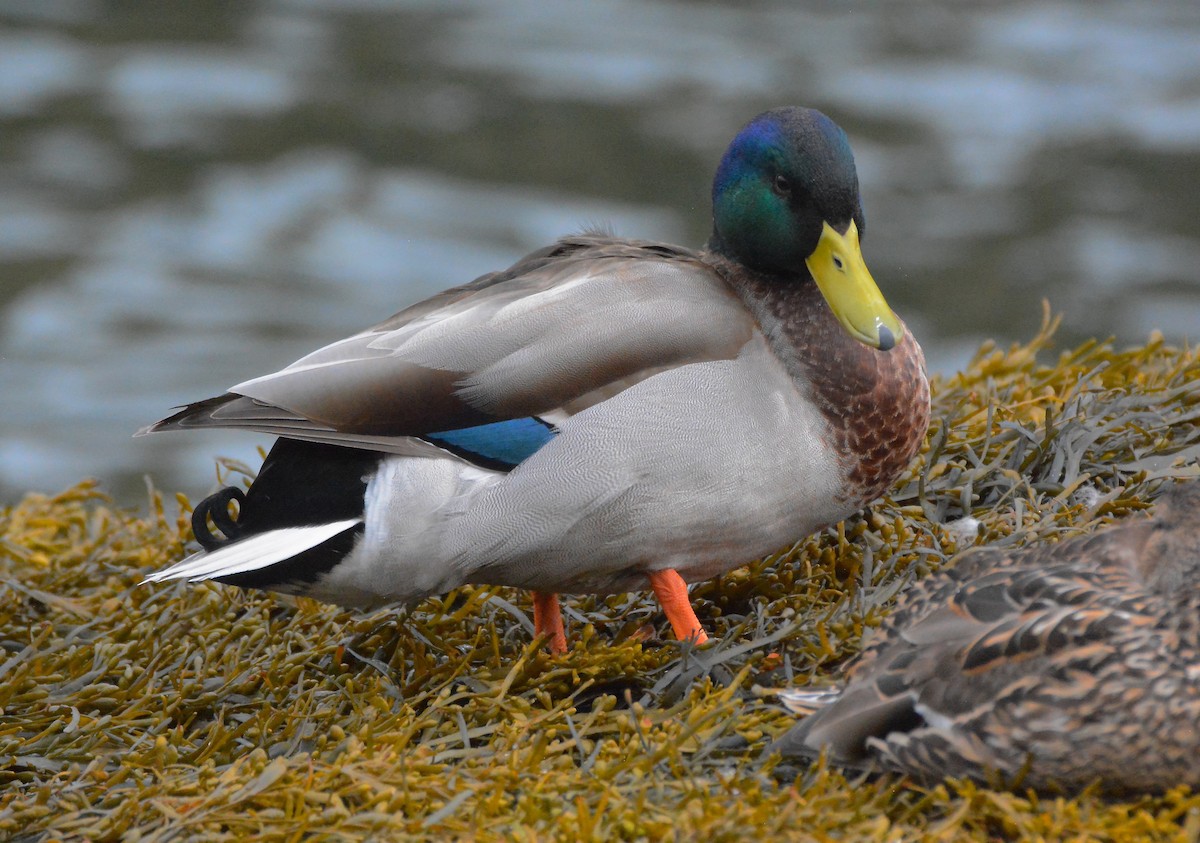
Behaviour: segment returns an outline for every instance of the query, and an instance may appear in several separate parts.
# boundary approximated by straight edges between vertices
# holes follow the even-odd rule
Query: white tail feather
[[[283,561],[314,547],[361,523],[361,519],[354,518],[316,526],[281,528],[250,536],[213,551],[201,551],[163,570],[150,574],[141,582],[146,583],[185,579],[194,582],[258,570]]]
[[[841,694],[842,689],[837,687],[811,689],[805,688],[790,689],[778,692],[778,696],[783,705],[795,714],[808,715],[835,702]]]

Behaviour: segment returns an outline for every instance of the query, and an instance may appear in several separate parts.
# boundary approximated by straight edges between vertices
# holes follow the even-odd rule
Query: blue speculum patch
[[[421,437],[481,466],[502,470],[510,470],[529,457],[552,439],[556,433],[555,429],[537,418],[527,417],[456,430],[429,434]]]

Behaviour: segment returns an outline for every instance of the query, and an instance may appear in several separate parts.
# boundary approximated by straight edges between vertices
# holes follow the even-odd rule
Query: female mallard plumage
[[[851,670],[841,694],[793,693],[788,702],[798,709],[811,702],[818,708],[775,744],[782,753],[814,756],[826,748],[833,764],[874,765],[931,782],[954,776],[1033,788],[1077,790],[1097,781],[1105,792],[1159,791],[1182,784],[1200,788],[1200,482],[1177,486],[1158,501],[1154,519],[1132,519],[1088,537],[1020,551],[981,548],[962,555],[955,564],[919,582],[908,590]]]
[[[556,593],[655,589],[678,636],[705,640],[683,585],[734,568],[847,516],[882,493],[916,454],[927,427],[929,396],[921,350],[886,304],[861,258],[863,218],[853,160],[844,133],[823,114],[803,108],[780,108],[756,117],[738,134],[720,164],[713,186],[714,232],[703,251],[593,234],[565,238],[513,265],[408,308],[371,329],[326,346],[278,372],[244,382],[223,395],[194,403],[141,432],[225,426],[280,436],[248,492],[226,489],[199,504],[192,523],[204,550],[147,579],[207,579],[298,594],[347,605],[412,602],[466,583],[504,584],[535,590],[535,625],[559,652],[566,648]],[[227,509],[232,499],[240,501],[236,522]]]

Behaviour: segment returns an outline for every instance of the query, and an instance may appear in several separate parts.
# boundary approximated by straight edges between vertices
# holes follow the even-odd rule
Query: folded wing
[[[691,252],[657,244],[624,242],[596,236],[567,239],[528,257],[504,272],[487,276],[406,309],[373,328],[320,349],[277,372],[237,384],[225,395],[194,403],[140,432],[201,427],[233,427],[295,438],[395,452],[409,448],[394,439],[465,428],[507,419],[576,413],[656,373],[688,363],[735,357],[757,328],[751,316],[714,271]]]

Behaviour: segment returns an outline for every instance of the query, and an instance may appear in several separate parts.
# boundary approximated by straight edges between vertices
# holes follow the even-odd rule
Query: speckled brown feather
[[[1159,503],[1154,520],[1134,519],[1089,537],[1021,552],[982,549],[963,554],[954,565],[914,585],[851,669],[841,697],[802,722],[777,744],[784,753],[813,754],[825,746],[835,762],[856,765],[866,761],[931,782],[949,776],[1050,790],[1076,790],[1097,781],[1105,792],[1159,791],[1179,784],[1200,786],[1200,483],[1172,489]]]
[[[708,253],[706,257],[741,296],[758,320],[772,347],[794,378],[810,386],[810,398],[829,423],[832,436],[830,444],[836,451],[848,481],[843,502],[852,508],[862,507],[885,492],[918,453],[930,418],[930,394],[922,351],[908,330],[894,349],[877,351],[850,337],[838,322],[813,281],[806,276],[789,285],[780,284],[778,278],[760,275]]]

